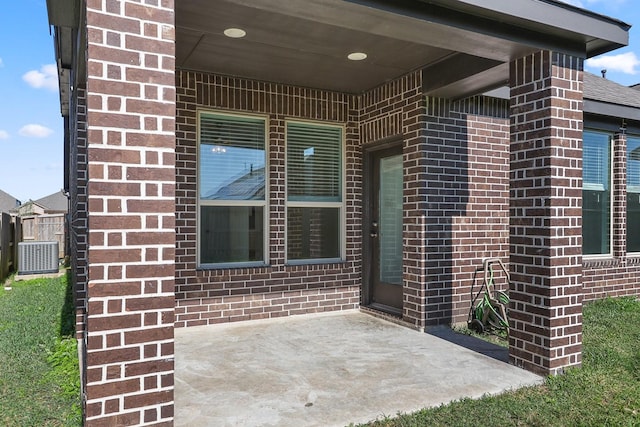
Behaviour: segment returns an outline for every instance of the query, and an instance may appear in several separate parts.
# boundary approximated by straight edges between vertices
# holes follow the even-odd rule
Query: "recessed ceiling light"
[[[367,58],[367,54],[362,52],[355,52],[351,53],[346,57],[350,60],[354,61],[358,61],[363,60]]]
[[[242,29],[238,28],[229,28],[224,30],[224,35],[231,38],[241,38],[246,36],[246,31]]]

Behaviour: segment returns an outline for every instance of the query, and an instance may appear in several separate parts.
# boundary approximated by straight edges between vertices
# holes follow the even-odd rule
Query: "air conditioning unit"
[[[46,273],[53,273],[58,271],[58,241],[51,242],[18,242],[18,275]]]

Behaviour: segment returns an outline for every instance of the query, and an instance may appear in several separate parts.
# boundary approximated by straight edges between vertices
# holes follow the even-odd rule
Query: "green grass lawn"
[[[81,426],[77,350],[76,341],[73,337],[73,316],[71,295],[68,289],[66,277],[52,279],[40,279],[13,283],[11,291],[0,288],[0,426]]]
[[[548,378],[544,385],[526,388],[496,396],[487,396],[478,400],[466,399],[438,407],[400,416],[396,418],[379,420],[368,425],[372,427],[449,426],[640,426],[640,302],[630,298],[604,300],[586,304],[584,308],[583,355],[583,367],[569,370],[565,375]]]

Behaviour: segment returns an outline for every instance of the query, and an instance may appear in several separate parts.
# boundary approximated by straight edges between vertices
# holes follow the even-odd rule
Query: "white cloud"
[[[4,65],[4,63],[1,57],[0,58],[0,67],[1,69]]]
[[[54,91],[58,91],[58,76],[56,64],[48,64],[43,66],[42,66],[40,70],[33,70],[29,71],[23,75],[23,80],[31,86],[35,88],[45,88]]]
[[[640,66],[640,58],[633,52],[626,53],[615,55],[605,55],[589,59],[584,63],[588,68],[606,69],[609,71],[615,71],[633,75],[638,73]]]
[[[9,139],[10,136],[8,132],[4,130],[0,130],[0,140]]]
[[[53,133],[53,130],[41,125],[37,124],[29,124],[22,127],[19,131],[19,135],[26,137],[43,138],[47,137]]]

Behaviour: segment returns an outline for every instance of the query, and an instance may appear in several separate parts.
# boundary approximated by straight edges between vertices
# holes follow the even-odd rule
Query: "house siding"
[[[427,161],[427,169],[421,185],[427,196],[425,240],[428,297],[426,311],[428,325],[459,323],[467,321],[472,297],[480,290],[482,275],[478,272],[485,258],[498,258],[506,264],[508,259],[509,187],[509,132],[508,105],[505,101],[479,96],[459,101],[429,98],[427,105],[426,141],[423,154]],[[506,291],[507,283],[504,277],[496,276],[496,286]],[[501,274],[497,266],[495,274]]]
[[[583,271],[584,297],[584,301],[591,301],[611,297],[634,296],[640,296],[640,258],[632,257],[618,259],[611,259],[599,261],[586,261]]]

